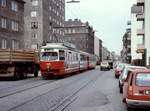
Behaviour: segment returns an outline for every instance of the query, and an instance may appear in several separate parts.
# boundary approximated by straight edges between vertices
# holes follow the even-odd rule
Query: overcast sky
[[[135,2],[136,4],[136,0],[80,0],[80,3],[72,3],[66,4],[66,20],[69,19],[73,19],[77,18],[84,22],[88,21],[90,24],[91,25],[93,26],[94,30],[96,30],[96,34],[95,35],[99,37],[103,42],[103,46],[105,46],[111,51],[115,51],[119,55],[122,48],[122,37],[125,32],[127,21],[130,20],[130,13],[131,7]],[[69,1],[71,0],[67,0],[65,1]]]

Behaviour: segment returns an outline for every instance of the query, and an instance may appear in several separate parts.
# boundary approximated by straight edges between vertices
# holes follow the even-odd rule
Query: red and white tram
[[[82,70],[91,69],[96,67],[96,56],[91,54],[80,51],[75,49],[75,46],[69,43],[47,43],[46,46],[42,46],[41,49],[41,55],[40,53],[41,58],[40,62],[41,68],[41,73],[43,77],[52,76],[59,76],[69,74],[73,72],[82,71]]]

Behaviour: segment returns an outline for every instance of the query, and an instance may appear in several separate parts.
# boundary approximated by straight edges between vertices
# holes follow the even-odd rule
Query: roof
[[[126,68],[147,68],[143,66],[135,66],[125,65]]]
[[[51,48],[62,49],[66,49],[68,48],[62,45],[64,44],[60,43],[50,43],[45,46],[40,47],[43,49],[47,48]]]
[[[143,69],[139,69],[131,71],[134,73],[132,74],[143,73],[150,73],[150,69],[145,70]]]

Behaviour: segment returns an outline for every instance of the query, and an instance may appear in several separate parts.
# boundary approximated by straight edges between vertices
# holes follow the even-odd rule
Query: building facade
[[[78,19],[72,20],[71,19],[67,21],[66,20],[64,28],[65,32],[65,38],[64,36],[65,41],[69,42],[75,45],[77,49],[93,54],[94,54],[94,33],[95,33],[93,29],[89,24],[88,22],[84,23],[83,23],[79,20]]]
[[[23,40],[24,30],[24,3],[26,3],[22,0],[0,0],[0,49],[10,49],[14,50],[17,49],[23,49],[24,47],[23,41],[24,39]]]
[[[130,11],[135,13],[132,13],[132,18],[131,18],[133,22],[132,24],[134,23],[133,27],[131,27],[131,42],[132,40],[131,45],[132,46],[134,46],[134,48],[132,47],[130,48],[133,50],[131,54],[132,54],[132,58],[132,61],[135,61],[137,59],[141,64],[139,65],[150,66],[150,47],[149,43],[150,39],[150,12],[149,14],[150,10],[150,1],[148,0],[137,0],[137,4],[136,4],[132,7],[132,11]],[[133,57],[135,57],[137,58],[133,58]]]
[[[123,43],[123,47],[122,54],[122,59],[123,61],[121,62],[128,63],[130,64],[131,62],[131,29],[129,28],[127,28],[125,33],[123,37],[123,41],[122,39]]]
[[[24,15],[25,23],[25,46],[26,48],[39,49],[42,44],[53,42],[59,42],[62,36],[64,35],[63,31],[62,31],[59,29],[56,30],[55,27],[62,27],[64,26],[65,16],[65,0],[25,0],[26,4],[25,5],[25,17]]]
[[[141,37],[137,34],[137,30],[141,27],[142,24],[137,21],[137,13],[141,13],[140,7],[139,9],[137,5],[138,4],[134,4],[131,9],[131,59],[132,63],[135,63],[136,61],[136,63],[142,60],[142,54],[141,53],[137,53],[137,48],[138,50],[139,44],[143,43],[142,42],[142,37]]]
[[[102,40],[97,37],[95,37],[94,40],[94,53],[97,57],[98,56],[100,63],[102,60]]]
[[[110,52],[106,47],[102,47],[102,61],[109,60],[110,60]]]

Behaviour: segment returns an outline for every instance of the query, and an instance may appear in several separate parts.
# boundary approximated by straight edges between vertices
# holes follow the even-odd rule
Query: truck
[[[36,77],[38,76],[38,72],[40,69],[40,65],[39,54],[38,52],[33,50],[29,51],[25,50],[0,50],[0,77],[5,77],[14,78],[12,79],[17,80],[27,78],[27,75],[32,73]]]

